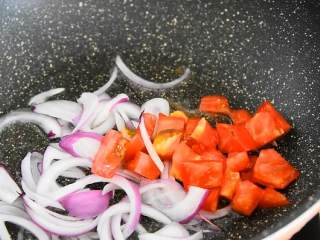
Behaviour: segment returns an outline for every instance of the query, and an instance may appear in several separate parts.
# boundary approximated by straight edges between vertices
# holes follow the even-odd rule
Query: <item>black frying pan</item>
[[[276,106],[294,125],[293,131],[279,142],[279,151],[301,171],[301,178],[285,191],[292,203],[289,207],[257,211],[249,218],[233,214],[216,222],[224,231],[214,239],[259,239],[274,232],[299,216],[320,198],[320,112],[320,5],[318,1],[231,1],[227,0],[213,1],[111,1],[100,0],[96,1],[24,0],[0,0],[0,109],[1,113],[25,106],[29,97],[41,91],[56,87],[66,87],[68,91],[64,97],[75,99],[82,91],[91,91],[106,82],[116,54],[120,54],[126,63],[136,72],[144,77],[160,82],[176,77],[176,68],[187,65],[193,72],[193,78],[175,89],[162,92],[148,92],[119,80],[111,89],[111,93],[127,92],[133,100],[140,102],[152,96],[165,96],[178,101],[190,107],[196,107],[200,96],[208,94],[222,94],[229,98],[233,107],[244,107],[254,110],[263,99],[272,100]],[[19,162],[28,150],[41,150],[48,144],[34,126],[24,127],[15,126],[1,135],[0,160],[10,168],[12,174],[19,178]]]

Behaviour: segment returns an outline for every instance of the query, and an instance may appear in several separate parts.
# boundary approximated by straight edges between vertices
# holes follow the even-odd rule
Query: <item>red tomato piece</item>
[[[225,163],[226,159],[226,158],[220,151],[215,149],[212,149],[201,153],[201,155],[200,155],[202,160],[209,160],[220,161],[224,163]]]
[[[232,110],[231,114],[230,115],[231,118],[234,124],[241,124],[245,123],[250,120],[252,116],[251,115],[247,110],[243,109],[235,109],[237,110]]]
[[[216,129],[212,128],[210,124],[205,118],[201,118],[201,119],[196,126],[191,135],[191,138],[195,140],[199,143],[209,148],[216,148],[217,145],[219,141],[219,137]]]
[[[291,128],[291,126],[288,122],[274,107],[269,101],[265,101],[258,109],[257,112],[266,112],[270,113],[274,120],[277,128],[278,129],[284,134],[288,132]]]
[[[253,168],[258,157],[256,156],[250,156],[249,158],[250,162],[248,167],[249,168],[243,171],[241,171],[240,176],[241,176],[241,180],[249,180],[253,182],[254,182],[253,177]]]
[[[170,171],[170,175],[174,177],[179,180],[181,180],[181,166],[184,161],[186,161],[201,160],[200,155],[196,154],[185,142],[181,142],[176,148],[173,154],[172,159],[172,165]]]
[[[179,117],[171,116],[167,116],[163,114],[159,114],[157,130],[157,134],[158,134],[165,130],[177,130],[183,132],[184,130],[185,121],[183,118]]]
[[[188,120],[186,124],[185,133],[185,138],[188,138],[192,133],[200,120],[200,118],[192,118],[188,119]]]
[[[154,148],[160,157],[167,160],[172,158],[173,153],[179,144],[181,140],[182,136],[182,132],[181,131],[173,130],[164,130],[166,131],[161,131],[156,137],[153,142],[153,144]]]
[[[289,203],[289,202],[285,195],[269,187],[263,190],[263,195],[259,203],[259,207],[264,208],[271,208],[283,206],[287,206]]]
[[[253,183],[247,180],[245,181],[241,181],[237,186],[235,194],[232,200],[232,209],[239,213],[244,215],[249,216],[251,215],[258,205],[261,198],[263,194],[263,190]]]
[[[102,139],[101,144],[92,164],[92,173],[104,177],[108,178],[113,176],[118,169],[122,166],[122,162],[125,156],[126,146],[128,142],[125,138],[123,138],[120,132],[114,130],[110,130]]]
[[[181,174],[182,180],[184,185],[193,186],[197,186],[203,188],[210,189],[215,187],[219,187],[222,185],[224,169],[224,163],[221,161],[211,161],[213,160],[205,161],[201,160],[199,161],[186,161],[181,164]]]
[[[248,151],[256,149],[257,145],[256,144],[252,138],[249,133],[243,125],[233,125],[221,123],[218,123],[216,127],[219,137],[219,147],[221,151],[226,153],[233,152],[237,152]]]
[[[213,188],[212,190],[211,188],[208,197],[206,199],[202,208],[207,211],[213,212],[217,210],[218,205],[219,201],[219,198],[220,188]]]
[[[270,186],[279,189],[283,189],[287,186],[293,181],[298,178],[299,172],[287,161],[276,151],[273,149],[266,149],[262,150],[261,149],[258,159],[257,159],[253,169],[253,175],[254,181],[261,184],[265,186]]]
[[[152,135],[154,131],[157,119],[158,118],[154,115],[150,113],[143,113],[143,117],[145,125],[147,131],[149,136],[153,136]]]
[[[235,153],[230,153],[228,154],[227,163],[227,168],[231,170],[231,171],[238,172],[242,171],[246,169],[250,166],[250,161],[247,152],[233,152]]]
[[[184,119],[185,123],[188,121],[188,117],[184,112],[180,111],[175,111],[171,113],[170,112],[170,116],[176,117]]]
[[[240,173],[238,172],[234,172],[227,169],[225,172],[223,183],[221,189],[220,195],[228,199],[228,200],[232,200],[234,194],[238,183],[241,181],[240,178]]]
[[[133,159],[127,162],[126,164],[126,168],[141,175],[142,176],[152,180],[156,179],[160,176],[160,172],[159,170],[151,158],[148,154],[142,152],[138,152]]]
[[[212,96],[206,96],[201,98],[200,107],[199,105],[199,110],[203,112],[218,113],[226,113],[226,114],[230,113],[230,109],[228,100],[227,98],[223,96],[214,95]]]

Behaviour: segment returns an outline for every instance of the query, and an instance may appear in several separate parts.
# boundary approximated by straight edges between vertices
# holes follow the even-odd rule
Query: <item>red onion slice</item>
[[[61,173],[60,176],[68,178],[79,179],[85,177],[86,175],[82,170],[76,167],[72,168],[71,168]]]
[[[65,152],[61,151],[55,147],[52,146],[54,145],[49,145],[45,151],[44,154],[42,168],[42,173],[44,173],[50,166],[54,160],[63,159],[72,158],[72,155],[69,154]]]
[[[138,120],[140,116],[141,112],[141,110],[139,106],[133,103],[129,102],[124,102],[126,103],[122,103],[116,106],[117,109],[119,110],[119,109],[131,119],[135,119]]]
[[[86,93],[82,93],[81,97],[77,101],[83,105],[83,110],[80,118],[77,124],[73,130],[73,133],[78,131],[79,130],[88,122],[95,117],[95,111],[99,104],[99,100],[97,96],[95,94],[84,92]]]
[[[71,123],[75,123],[75,119],[81,114],[82,110],[82,109],[81,105],[77,103],[72,101],[62,100],[52,100],[54,101],[50,101],[39,104],[33,106],[32,110],[34,112],[46,115],[60,119]]]
[[[191,74],[190,68],[186,68],[185,71],[182,76],[170,82],[164,83],[157,83],[146,80],[136,74],[130,70],[126,64],[123,61],[119,55],[116,58],[116,64],[122,73],[131,81],[141,86],[151,89],[162,89],[171,88],[175,86],[185,80],[188,79]]]
[[[200,231],[188,237],[178,238],[174,237],[162,236],[155,233],[151,233],[141,234],[138,236],[139,240],[199,240],[203,239],[203,233]]]
[[[28,105],[33,105],[42,103],[46,101],[51,97],[52,97],[65,91],[65,88],[56,88],[46,91],[42,92],[32,97],[29,101]]]
[[[21,190],[14,180],[12,178],[5,168],[2,166],[0,166],[0,200],[1,200],[10,204],[12,204],[20,195],[22,193]]]
[[[161,172],[163,171],[164,165],[154,148],[147,131],[145,125],[144,121],[144,117],[142,115],[141,120],[140,128],[141,136],[148,152],[151,158],[160,171]]]
[[[31,112],[19,111],[14,111],[0,118],[0,133],[5,128],[8,126],[17,122],[26,123],[28,122],[33,123],[40,127],[47,135],[50,138],[56,138],[61,137],[62,134],[61,127],[58,122],[54,118],[40,114]]]
[[[98,95],[102,94],[113,84],[116,79],[118,75],[118,70],[115,66],[108,81],[101,87],[94,92],[94,94]]]
[[[150,100],[149,100],[142,105],[141,107],[141,111],[146,113],[150,113],[156,115],[157,117],[159,113],[162,113],[166,115],[169,115],[170,111],[170,107],[168,102],[166,99],[162,98],[154,98]]]
[[[110,194],[103,195],[101,190],[91,190],[85,191],[75,192],[68,195],[59,200],[66,210],[68,211],[69,215],[83,219],[87,219],[96,217],[103,212],[108,208],[110,198]]]
[[[230,205],[229,205],[225,207],[217,210],[214,212],[200,211],[199,214],[200,215],[210,220],[212,220],[224,217],[231,213],[232,210]]]
[[[126,129],[126,125],[124,120],[118,112],[114,111],[113,113],[115,118],[116,127],[118,131],[122,131],[125,127]]]
[[[94,158],[100,146],[100,143],[102,139],[102,136],[98,134],[94,133],[84,132],[78,132],[71,135],[66,136],[62,138],[59,144],[59,146],[67,152],[76,157],[80,157],[92,159]]]
[[[38,164],[43,161],[41,160],[43,159],[38,159],[42,157],[42,155],[37,155],[35,152],[33,155],[33,159],[31,153],[28,153],[22,161],[21,164],[21,169],[22,181],[24,181],[30,188],[31,189],[36,189],[36,185],[40,177],[40,173],[38,169]]]
[[[8,231],[4,222],[5,221],[0,221],[0,239],[6,240],[10,240],[12,239]]]

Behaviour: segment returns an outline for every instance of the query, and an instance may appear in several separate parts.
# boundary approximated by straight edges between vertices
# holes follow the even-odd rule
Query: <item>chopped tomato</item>
[[[242,170],[240,174],[241,176],[241,180],[249,180],[253,182],[254,182],[253,177],[253,168],[258,157],[256,156],[250,156],[249,158],[250,162],[248,167],[249,168],[243,171]]]
[[[232,120],[234,124],[241,124],[245,123],[250,120],[252,116],[251,115],[247,110],[241,109],[235,109],[237,110],[232,110],[231,114],[230,115]]]
[[[241,181],[237,186],[235,194],[232,200],[232,209],[241,214],[248,216],[250,216],[255,209],[256,209],[263,194],[263,190],[253,183],[247,180],[245,181]]]
[[[258,159],[257,159],[253,169],[253,175],[254,181],[261,184],[265,186],[270,186],[279,189],[283,189],[287,186],[299,176],[299,172],[287,161],[276,151],[273,149],[266,149],[262,150],[261,149]]]
[[[207,160],[222,161],[224,164],[226,160],[226,158],[220,151],[215,149],[212,149],[201,153],[201,155],[200,155],[202,160]]]
[[[221,123],[219,123],[215,126],[218,132],[219,138],[219,147],[221,151],[226,153],[233,152],[238,152],[254,150],[256,148],[256,144],[252,138],[249,133],[243,125],[233,125]]]
[[[161,131],[155,138],[153,142],[153,145],[156,151],[162,159],[171,159],[172,156],[175,149],[176,149],[180,142],[182,137],[182,132],[177,130],[164,130],[166,131]]]
[[[176,117],[184,119],[185,123],[188,121],[188,117],[187,116],[184,112],[180,111],[175,111],[171,113],[170,112],[170,116]]]
[[[135,129],[123,128],[121,131],[122,136],[128,140],[132,139],[135,135],[136,134],[136,130]]]
[[[102,139],[101,144],[92,164],[92,172],[97,175],[108,178],[113,176],[118,169],[122,166],[122,162],[125,156],[126,146],[128,142],[125,138],[123,138],[120,132],[114,130],[110,130]]]
[[[181,180],[181,166],[184,161],[186,161],[201,160],[200,155],[196,154],[185,142],[181,142],[176,148],[173,154],[172,159],[172,165],[170,171],[170,175],[174,177],[179,180]]]
[[[227,163],[227,168],[231,170],[232,171],[238,172],[242,171],[246,169],[250,166],[250,161],[247,152],[233,152],[235,153],[230,153],[228,154]]]
[[[259,203],[259,207],[264,208],[272,208],[276,207],[285,206],[289,204],[289,202],[285,195],[273,189],[274,188],[267,188],[263,190],[263,195]]]
[[[277,129],[279,129],[283,134],[288,132],[291,128],[291,126],[287,121],[274,107],[269,101],[265,101],[258,109],[257,112],[266,112],[270,113],[275,122]]]
[[[185,121],[183,118],[179,117],[171,116],[167,116],[163,114],[159,114],[158,122],[157,133],[158,134],[165,130],[177,130],[183,132],[184,130]]]
[[[185,138],[189,137],[192,133],[200,120],[200,118],[192,118],[188,119],[188,120],[186,124],[185,133]]]
[[[138,152],[133,159],[129,161],[126,163],[126,167],[127,169],[137,173],[146,178],[153,180],[158,178],[160,174],[160,172],[159,170],[151,158],[148,154],[142,152]]]
[[[228,200],[232,200],[234,194],[238,183],[240,182],[240,173],[238,172],[234,172],[227,169],[225,172],[223,183],[221,189],[220,195],[228,199]]]
[[[214,161],[210,160],[206,161],[201,160],[199,161],[184,161],[181,165],[181,175],[184,186],[185,185],[191,186],[190,185],[208,189],[221,186],[222,185],[224,169],[224,163],[221,161]]]
[[[230,113],[230,109],[228,100],[227,98],[223,96],[214,95],[212,96],[206,96],[201,98],[200,107],[199,105],[199,110],[203,112],[218,113]]]
[[[205,210],[212,212],[216,211],[218,206],[219,200],[219,198],[220,188],[213,188],[212,190],[211,188],[208,197],[206,199],[202,208]]]
[[[212,128],[210,124],[205,118],[201,118],[201,119],[196,126],[193,131],[191,135],[191,138],[195,140],[205,146],[209,148],[216,148],[217,145],[219,141],[219,137],[216,129]]]

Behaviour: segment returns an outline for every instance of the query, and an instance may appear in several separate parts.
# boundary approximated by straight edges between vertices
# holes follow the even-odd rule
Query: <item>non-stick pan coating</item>
[[[120,54],[126,63],[139,74],[156,81],[167,81],[177,76],[180,66],[189,66],[193,72],[193,78],[176,89],[163,92],[146,92],[134,86],[128,85],[123,81],[118,81],[111,89],[112,94],[126,92],[132,99],[140,102],[152,96],[165,96],[181,102],[187,106],[196,107],[200,96],[207,94],[222,94],[229,98],[233,107],[246,107],[253,111],[265,98],[271,100],[275,105],[294,125],[293,131],[279,142],[279,151],[301,171],[301,178],[285,191],[292,203],[289,207],[267,210],[259,210],[249,218],[233,214],[216,222],[224,231],[214,239],[260,239],[280,228],[303,212],[320,197],[320,142],[319,138],[320,128],[320,6],[318,1],[180,1],[111,1],[10,0],[1,0],[0,5],[0,114],[25,106],[29,97],[41,91],[56,87],[67,87],[67,92],[64,97],[75,99],[82,91],[92,91],[105,82],[113,65],[116,54]],[[12,174],[19,178],[19,162],[28,150],[42,150],[47,143],[38,131],[34,136],[34,128],[30,127],[22,133],[20,127],[16,127],[1,134],[0,160],[10,167]]]

